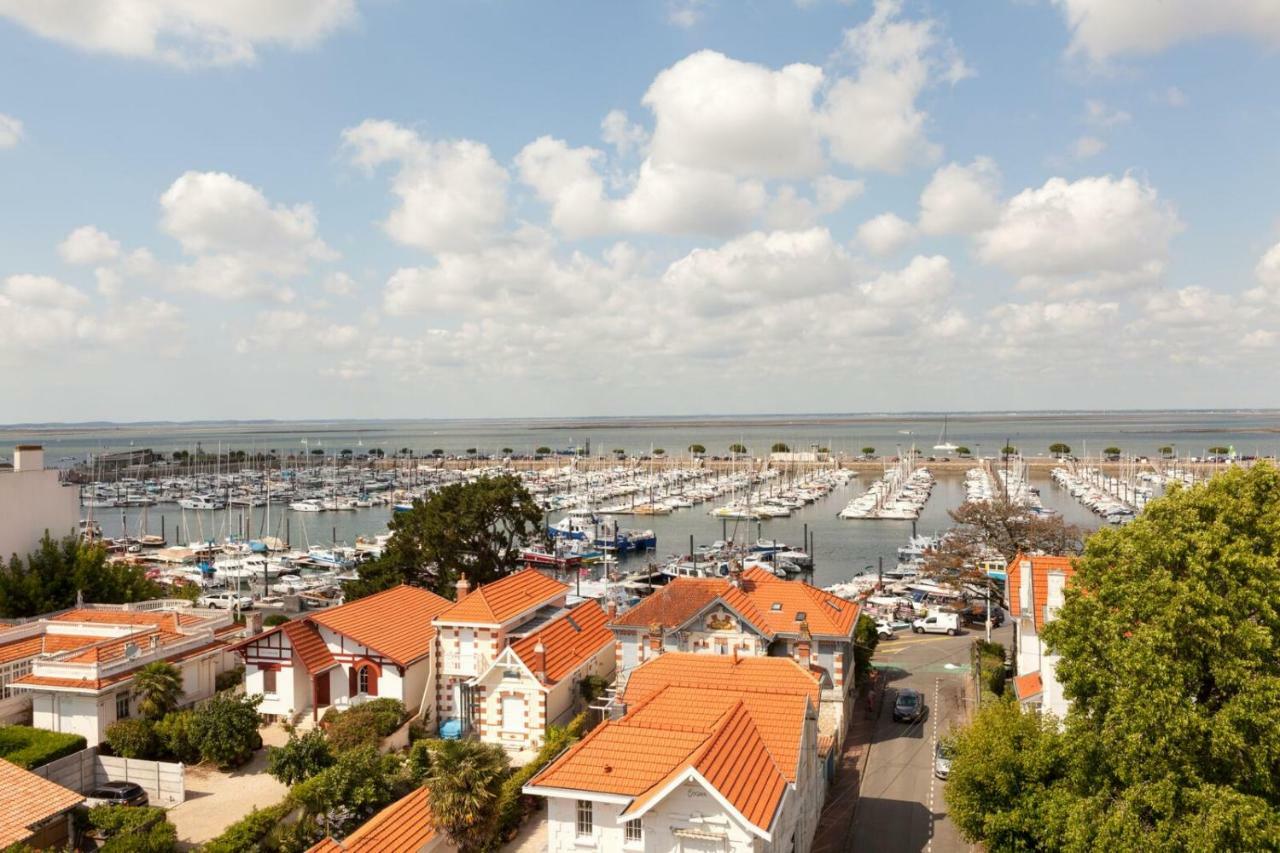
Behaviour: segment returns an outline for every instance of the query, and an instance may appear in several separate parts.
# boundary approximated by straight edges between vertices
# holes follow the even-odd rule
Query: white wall
[[[690,782],[676,789],[653,809],[642,817],[643,841],[639,844],[625,842],[625,822],[619,822],[619,816],[624,806],[598,802],[593,803],[593,836],[589,839],[576,837],[576,799],[555,797],[548,799],[548,850],[552,853],[578,853],[585,850],[628,852],[635,851],[680,851],[679,837],[672,830],[685,829],[722,834],[726,840],[726,850],[735,853],[769,849],[763,845],[757,846],[758,837],[750,833],[724,810],[715,799],[698,783]]]
[[[24,557],[36,549],[46,530],[56,539],[76,532],[80,516],[78,489],[71,487],[62,487],[58,481],[58,471],[51,469],[28,471],[0,471],[0,558],[7,562],[13,554],[17,554]]]

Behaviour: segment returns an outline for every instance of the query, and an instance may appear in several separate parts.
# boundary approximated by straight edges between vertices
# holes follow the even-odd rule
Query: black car
[[[976,602],[967,606],[962,612],[962,618],[966,624],[978,626],[985,625],[987,614],[987,606],[985,602]],[[991,615],[992,627],[999,627],[1003,625],[1005,617],[1004,611],[997,605],[993,604],[990,611]]]
[[[91,790],[86,796],[86,805],[92,807],[102,805],[147,806],[150,801],[145,790],[135,783],[119,781],[105,783]]]
[[[911,688],[904,688],[898,692],[893,709],[893,721],[898,722],[908,722],[913,723],[922,719],[925,711],[924,697],[919,691]]]

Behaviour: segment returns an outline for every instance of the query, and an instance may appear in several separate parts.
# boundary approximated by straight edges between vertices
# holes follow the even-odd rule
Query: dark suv
[[[924,698],[920,691],[910,688],[903,688],[898,692],[893,709],[893,721],[898,722],[906,722],[913,723],[919,721],[923,717],[925,710]]]
[[[105,783],[89,791],[86,797],[86,805],[91,807],[101,805],[147,806],[150,801],[145,790],[135,783],[119,781]]]
[[[987,606],[985,601],[970,603],[962,612],[963,621],[969,625],[982,626],[986,623]],[[993,603],[991,607],[991,620],[993,628],[1003,625],[1005,617],[1004,611],[997,605]]]

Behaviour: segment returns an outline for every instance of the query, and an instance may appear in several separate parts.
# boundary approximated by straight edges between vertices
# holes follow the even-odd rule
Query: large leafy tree
[[[975,790],[972,783],[1028,792],[1003,802],[988,798],[982,827],[967,826],[970,839],[987,841],[989,848],[1239,850],[1280,849],[1280,654],[1280,472],[1267,463],[1248,470],[1234,469],[1192,489],[1176,489],[1125,528],[1104,530],[1090,538],[1062,607],[1043,635],[1061,658],[1056,671],[1071,705],[1062,730],[1036,740],[1026,766],[1051,769],[1038,777],[1011,765],[1000,775],[989,771],[965,777],[958,759],[947,798],[960,802]],[[1005,845],[989,828],[1007,824],[1006,831],[1036,839],[1034,843]]]
[[[940,547],[925,558],[924,573],[938,580],[956,582],[981,580],[982,576],[976,569],[979,561],[994,551],[1008,561],[1020,552],[1063,554],[1078,554],[1083,544],[1084,532],[1078,526],[1066,523],[1060,516],[1038,516],[1027,512],[1025,508],[1002,499],[965,503],[948,513],[955,525]]]
[[[38,549],[25,557],[14,555],[6,567],[0,563],[0,616],[11,618],[28,617],[74,606],[79,592],[87,602],[106,603],[123,603],[156,597],[161,593],[158,585],[146,579],[143,567],[108,562],[106,550],[99,545],[84,544],[75,536],[55,540],[46,533]]]
[[[426,781],[431,809],[437,826],[462,853],[474,853],[490,849],[497,830],[501,787],[509,772],[508,756],[500,746],[467,740],[442,741],[432,758]]]
[[[137,702],[139,713],[147,719],[154,722],[159,720],[176,708],[183,694],[181,673],[173,664],[163,661],[154,661],[142,667],[134,678],[133,692]]]
[[[516,477],[501,476],[448,485],[417,501],[409,511],[394,514],[390,524],[392,536],[382,557],[360,568],[360,579],[344,585],[348,601],[404,582],[448,595],[461,572],[465,572],[473,584],[487,583],[519,567],[520,546],[539,537],[543,515],[537,503]]]

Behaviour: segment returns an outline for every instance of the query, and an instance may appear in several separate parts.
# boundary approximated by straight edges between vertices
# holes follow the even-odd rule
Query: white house
[[[475,714],[473,728],[482,741],[499,744],[511,751],[536,750],[544,744],[547,725],[562,725],[585,706],[579,685],[591,675],[610,680],[614,672],[615,638],[607,626],[607,615],[596,601],[586,601],[560,612],[545,623],[532,622],[507,633],[509,644],[471,684]]]
[[[123,605],[87,605],[0,631],[0,678],[5,692],[29,694],[34,727],[83,735],[91,747],[103,742],[108,725],[137,713],[132,689],[135,672],[150,662],[165,661],[177,666],[182,676],[182,704],[191,704],[214,694],[216,676],[228,668],[227,648],[243,631],[229,612],[190,608],[190,602],[162,600]]]
[[[817,706],[820,686],[813,675],[788,658],[714,656],[672,652],[640,666],[631,677],[617,718],[600,725],[530,781],[524,792],[548,798],[548,851],[720,851],[724,853],[808,853],[826,792],[817,751]]]
[[[785,580],[755,567],[723,579],[677,578],[629,610],[615,617],[610,625],[618,639],[618,668],[621,680],[646,661],[671,651],[724,655],[785,657],[792,659],[819,675],[822,687],[821,730],[841,743],[850,711],[854,685],[854,637],[861,607],[803,582]]]
[[[287,718],[309,713],[314,721],[327,707],[345,708],[366,698],[389,697],[402,701],[412,713],[421,710],[428,719],[434,706],[435,689],[433,652],[436,640],[432,619],[453,604],[428,590],[403,585],[282,624],[236,645],[246,665],[245,692],[263,697],[260,713]]]
[[[47,531],[54,539],[76,533],[79,523],[79,493],[76,488],[60,485],[58,470],[44,468],[44,452],[40,445],[17,445],[14,450],[12,468],[0,468],[0,559],[7,562],[14,554],[24,557],[35,550]]]
[[[1016,661],[1014,687],[1019,701],[1025,706],[1051,713],[1061,718],[1065,715],[1069,704],[1056,677],[1056,669],[1059,657],[1049,652],[1041,637],[1042,628],[1052,620],[1063,604],[1066,585],[1075,572],[1070,557],[1020,554],[1009,564],[1007,578],[1007,599],[1015,628]]]

